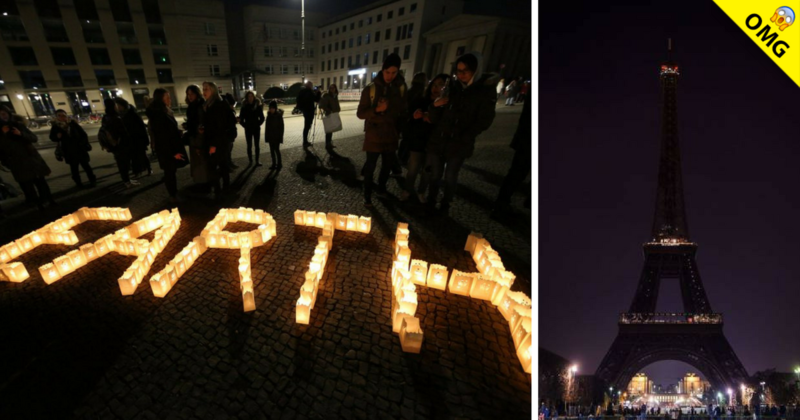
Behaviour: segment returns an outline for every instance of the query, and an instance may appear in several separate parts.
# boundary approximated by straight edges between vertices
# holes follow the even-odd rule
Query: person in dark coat
[[[239,119],[239,123],[244,127],[248,159],[252,165],[253,159],[252,149],[254,145],[256,166],[261,166],[260,159],[260,140],[261,126],[265,120],[263,109],[263,104],[255,96],[254,92],[248,91],[245,96],[245,99],[240,110]]]
[[[425,167],[427,142],[433,127],[427,113],[431,104],[440,97],[442,90],[449,80],[449,76],[445,74],[439,74],[429,82],[422,95],[410,103],[409,111],[410,115],[404,134],[403,142],[406,146],[408,154],[406,181],[405,188],[400,197],[400,201],[407,201],[415,191],[415,183],[418,174],[422,171],[422,179],[417,190],[419,201],[424,203],[426,199],[424,194],[428,188],[429,177],[427,173],[421,170]]]
[[[336,84],[330,84],[327,91],[322,96],[319,103],[319,108],[323,113],[324,117],[329,115],[339,113],[341,110],[338,98],[338,89]],[[333,132],[325,134],[325,145],[326,149],[332,149],[336,147],[332,145],[332,140]]]
[[[130,179],[131,150],[131,141],[124,124],[117,111],[116,104],[113,99],[104,99],[105,110],[105,114],[102,119],[101,124],[101,131],[98,136],[100,140],[101,147],[105,150],[113,153],[116,162],[118,167],[119,173],[126,188],[131,188],[140,184],[135,180]],[[104,134],[112,140],[112,142],[104,141]]]
[[[275,169],[279,170],[282,168],[282,164],[280,146],[283,142],[284,128],[283,111],[278,108],[278,103],[274,100],[269,103],[269,104],[265,130],[265,141],[269,144],[272,161],[272,166],[268,169]]]
[[[221,198],[220,177],[222,181],[222,190],[228,190],[230,181],[230,158],[232,142],[236,131],[236,117],[230,106],[220,97],[216,84],[212,82],[203,82],[203,95],[206,101],[203,106],[203,115],[202,124],[197,131],[203,135],[205,149],[208,154],[212,189],[217,199]]]
[[[424,72],[417,72],[412,79],[411,84],[405,97],[408,111],[413,112],[415,108],[412,107],[416,101],[423,97],[426,87],[428,83],[427,76]],[[401,127],[402,131],[402,138],[399,145],[398,154],[399,161],[404,165],[406,165],[410,156],[410,151],[407,142],[407,138],[413,134],[408,131],[411,118]]]
[[[83,168],[88,178],[90,187],[96,186],[96,178],[89,163],[90,159],[89,152],[91,148],[87,134],[77,121],[68,118],[67,114],[64,110],[60,109],[56,111],[56,117],[52,126],[49,137],[52,141],[58,143],[61,151],[61,155],[66,162],[70,167],[72,178],[78,188],[83,186],[80,175],[79,166]]]
[[[232,112],[236,114],[235,108],[238,103],[232,93],[227,93],[223,95],[220,94],[224,102],[228,104]],[[236,137],[236,132],[235,129],[231,138],[229,147],[230,149],[228,156],[229,156],[229,168],[230,172],[234,172],[232,170],[240,168],[232,161],[232,153],[234,146],[234,141]]]
[[[465,160],[473,155],[476,137],[491,126],[495,116],[495,80],[488,75],[480,75],[479,54],[469,53],[461,56],[456,60],[457,72],[457,79],[450,82],[445,89],[444,96],[433,103],[429,109],[429,118],[435,127],[428,141],[426,169],[432,174],[427,203],[430,209],[434,208],[442,179],[444,174],[444,196],[439,210],[446,216],[455,192],[460,169]]]
[[[530,100],[524,100],[523,110],[519,120],[518,126],[510,146],[515,151],[511,166],[503,182],[498,195],[493,216],[501,216],[510,210],[510,202],[513,192],[519,188],[519,187],[531,171],[532,134],[531,127],[531,121]]]
[[[316,108],[316,103],[319,99],[314,91],[313,84],[311,81],[307,81],[304,88],[299,91],[296,102],[296,107],[302,111],[304,118],[303,141],[303,147],[309,147],[308,134],[312,126],[314,116]]]
[[[43,204],[47,202],[52,205],[56,204],[52,197],[49,187],[45,179],[52,171],[32,143],[38,143],[38,138],[26,126],[25,119],[13,114],[9,108],[0,105],[0,163],[11,171],[14,178],[18,183],[25,194],[27,202],[36,204],[40,210],[44,209]]]
[[[186,158],[181,138],[182,134],[174,117],[171,107],[171,98],[168,92],[163,88],[159,88],[154,91],[153,99],[146,111],[151,132],[151,146],[157,155],[160,168],[164,171],[164,180],[170,199],[174,204],[177,200],[177,179],[176,174],[180,161],[186,162]]]
[[[197,131],[202,122],[203,106],[205,102],[200,87],[196,85],[189,85],[186,90],[186,104],[188,105],[186,113],[186,122],[182,125],[186,131],[183,142],[189,146],[191,176],[194,182],[199,185],[201,189],[208,190],[210,181],[207,158],[207,151],[204,145],[203,136]]]
[[[402,61],[396,53],[388,55],[382,66],[382,69],[371,83],[363,89],[357,111],[357,118],[365,120],[365,137],[363,148],[367,155],[367,160],[361,172],[364,178],[364,188],[365,206],[372,208],[373,179],[378,159],[382,159],[381,168],[378,180],[379,187],[378,194],[385,196],[386,192],[386,186],[391,168],[398,166],[396,153],[398,146],[398,121],[406,113],[406,103],[404,99],[406,88],[405,82],[399,70]]]
[[[152,168],[147,153],[147,149],[150,143],[146,125],[138,114],[134,106],[128,103],[128,101],[121,97],[116,97],[114,100],[118,111],[129,137],[130,141],[129,149],[131,161],[131,168],[135,178],[140,177],[145,170],[148,175],[152,174]]]

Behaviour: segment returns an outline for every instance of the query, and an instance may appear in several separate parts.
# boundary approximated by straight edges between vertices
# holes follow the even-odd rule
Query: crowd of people
[[[454,78],[444,73],[429,77],[423,73],[415,74],[409,89],[401,72],[402,62],[398,54],[387,55],[379,74],[361,92],[356,114],[364,123],[363,151],[366,159],[362,169],[364,206],[373,208],[373,196],[388,198],[387,183],[392,175],[397,176],[401,192],[398,200],[418,202],[431,211],[446,215],[454,198],[460,169],[474,153],[476,138],[493,124],[497,99],[495,88],[504,84],[498,75],[481,73],[480,54],[467,53],[457,58]],[[179,124],[172,110],[173,99],[165,88],[156,89],[146,109],[147,125],[132,105],[120,97],[104,100],[105,111],[98,137],[100,147],[113,155],[123,184],[128,188],[137,187],[139,177],[153,174],[147,148],[151,149],[164,173],[164,183],[171,201],[178,202],[177,170],[189,165],[194,188],[219,198],[230,189],[230,171],[236,168],[231,157],[238,124],[243,127],[249,164],[261,167],[261,132],[264,125],[264,142],[269,145],[272,171],[282,169],[281,148],[284,134],[283,112],[273,99],[264,114],[264,105],[253,91],[246,92],[237,117],[234,98],[229,94],[223,98],[214,82],[204,82],[201,86],[191,85],[185,91],[187,108],[184,123]],[[0,161],[9,169],[30,203],[42,209],[45,204],[55,204],[45,178],[51,171],[35,147],[38,138],[25,126],[23,119],[3,106],[0,110]],[[62,110],[57,110],[49,138],[57,144],[56,157],[70,166],[72,178],[78,187],[94,187],[97,179],[90,164],[89,152],[92,147],[86,132]],[[298,93],[296,107],[303,115],[303,148],[310,148],[309,133],[318,112],[324,124],[326,149],[334,150],[333,135],[342,129],[337,85],[331,84],[322,95],[309,80]],[[528,100],[511,147],[515,149],[515,158],[497,200],[496,212],[508,212],[511,194],[530,172],[531,133]],[[504,88],[513,104],[519,91],[515,79]],[[88,182],[84,185],[81,168]],[[408,168],[404,178],[402,166]]]
[[[702,420],[751,419],[772,418],[778,420],[787,420],[800,418],[800,406],[789,407],[785,405],[739,406],[724,406],[717,404],[709,404],[704,407],[689,407],[680,408],[672,406],[663,408],[659,406],[648,407],[647,405],[635,406],[614,406],[610,404],[604,409],[602,405],[571,407],[569,415],[564,411],[560,412],[559,408],[542,403],[539,409],[539,420],[557,419],[558,416],[590,420],[607,418],[625,420],[644,420],[648,419],[681,420]]]

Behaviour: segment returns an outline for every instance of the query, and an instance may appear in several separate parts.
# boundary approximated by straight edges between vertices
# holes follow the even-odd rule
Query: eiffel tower
[[[656,205],[651,240],[643,245],[644,265],[633,301],[628,311],[620,315],[618,335],[595,373],[595,377],[607,386],[624,389],[634,375],[647,365],[664,360],[682,361],[698,369],[716,389],[737,388],[749,377],[723,333],[723,319],[721,314],[714,313],[703,286],[696,262],[697,243],[691,243],[684,203],[677,124],[677,90],[680,73],[678,63],[671,60],[672,47],[670,39],[668,46],[668,59],[660,66],[660,80],[662,99],[661,142]],[[684,312],[672,314],[656,313],[656,306],[661,280],[679,282]]]

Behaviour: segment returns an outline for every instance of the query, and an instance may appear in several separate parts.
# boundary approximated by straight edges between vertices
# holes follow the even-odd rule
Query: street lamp
[[[301,79],[305,82],[305,65],[304,61],[305,57],[305,47],[304,49],[305,42],[304,27],[305,29],[304,20],[305,16],[304,15],[304,0],[301,0],[301,68],[302,66],[301,72],[302,74]]]
[[[28,112],[27,107],[25,104],[24,97],[22,94],[18,94],[16,95],[19,100],[22,101],[23,107],[26,113],[27,118],[30,119],[30,116]]]
[[[568,378],[567,397],[565,400],[565,412],[566,410],[569,416],[569,412],[567,404],[571,401],[572,389],[571,391],[573,381],[576,373],[578,369],[577,365],[572,365],[569,369],[568,374]]]
[[[733,401],[732,400],[732,394],[733,392],[731,388],[729,388],[727,389],[728,397],[728,404],[729,406],[732,405]]]
[[[800,380],[800,366],[799,366],[794,369],[794,373],[797,375],[798,379],[799,382]]]

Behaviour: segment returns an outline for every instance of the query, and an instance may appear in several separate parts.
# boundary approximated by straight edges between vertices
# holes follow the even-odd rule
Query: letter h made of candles
[[[325,269],[333,242],[333,238],[335,230],[365,233],[369,233],[371,229],[371,217],[351,215],[342,215],[335,213],[330,213],[296,210],[294,216],[295,226],[308,226],[322,229],[322,233],[319,237],[317,245],[304,278],[304,282],[300,289],[300,295],[296,303],[296,323],[309,325],[311,312],[315,303],[319,288],[319,284]]]

